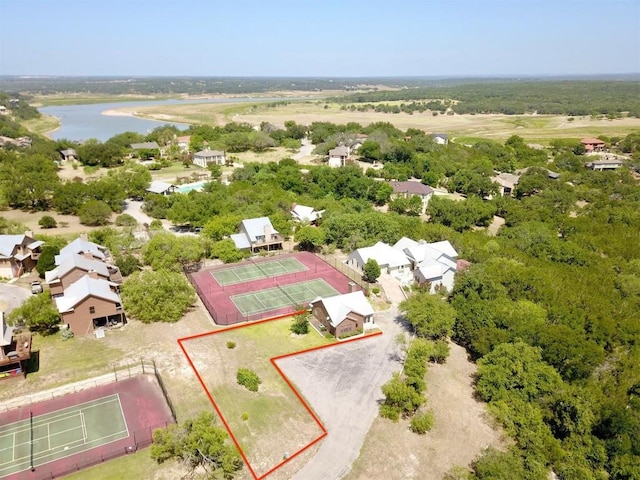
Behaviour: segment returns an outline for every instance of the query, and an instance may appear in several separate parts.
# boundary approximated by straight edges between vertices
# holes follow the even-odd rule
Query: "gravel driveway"
[[[380,387],[390,379],[394,371],[399,371],[402,365],[398,358],[399,349],[395,341],[397,334],[404,331],[397,318],[397,309],[393,306],[388,310],[377,313],[376,321],[384,331],[383,335],[335,347],[288,358],[278,361],[280,366],[306,399],[324,424],[328,432],[316,454],[293,478],[299,480],[339,479],[347,473],[358,456],[366,435],[378,411],[379,404],[384,398]]]
[[[24,303],[32,294],[27,288],[15,285],[2,283],[0,286],[0,310],[7,314]]]

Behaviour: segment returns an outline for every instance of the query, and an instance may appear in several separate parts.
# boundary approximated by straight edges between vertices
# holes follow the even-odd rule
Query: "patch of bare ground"
[[[468,360],[465,349],[451,343],[451,354],[444,365],[430,365],[426,378],[427,388],[427,407],[434,411],[434,425],[431,431],[422,436],[409,431],[409,421],[403,420],[397,423],[381,418],[376,418],[368,434],[358,459],[354,464],[350,473],[343,478],[347,480],[367,480],[371,479],[402,480],[418,479],[423,480],[439,480],[455,465],[467,465],[482,453],[488,446],[503,447],[502,433],[493,427],[485,408],[485,404],[474,399],[473,392],[473,377],[477,367]]]
[[[487,233],[492,236],[496,236],[498,233],[500,229],[505,223],[505,219],[501,217],[497,216],[494,216],[492,221],[491,223],[487,228]]]
[[[6,210],[0,212],[0,217],[10,220],[22,223],[31,231],[35,234],[66,236],[73,236],[81,233],[88,232],[97,228],[80,224],[79,217],[71,215],[62,215],[52,211],[46,212],[28,212],[20,210]],[[56,228],[46,229],[41,228],[38,222],[44,216],[50,216],[54,218],[58,225]],[[115,214],[112,219],[115,219]]]

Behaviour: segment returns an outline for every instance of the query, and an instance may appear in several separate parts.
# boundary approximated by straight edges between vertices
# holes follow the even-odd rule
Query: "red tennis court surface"
[[[278,255],[279,259],[293,257],[303,264],[307,270],[223,286],[218,283],[211,272],[220,271],[244,265],[256,264],[273,261],[273,257],[246,261],[235,264],[217,267],[188,275],[204,305],[216,323],[220,325],[230,325],[243,322],[265,319],[290,314],[295,310],[293,305],[250,315],[243,315],[230,298],[235,295],[258,291],[279,286],[293,284],[315,279],[322,279],[334,288],[340,293],[347,293],[353,290],[354,286],[348,278],[317,256],[307,252],[301,252],[296,254]]]
[[[153,430],[163,427],[173,422],[172,414],[159,385],[153,375],[140,375],[128,379],[55,398],[47,401],[36,403],[11,410],[0,414],[0,425],[5,425],[30,418],[31,413],[35,416],[42,415],[68,407],[115,394],[119,395],[122,409],[129,433],[128,437],[36,467],[35,471],[28,470],[2,477],[2,480],[42,480],[60,477],[82,469],[126,454],[151,445]]]

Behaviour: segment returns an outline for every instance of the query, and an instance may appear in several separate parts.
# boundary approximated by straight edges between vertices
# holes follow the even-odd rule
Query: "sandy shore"
[[[133,111],[129,111],[122,109],[109,109],[102,112],[101,113],[102,115],[109,116],[131,117],[132,117],[136,116],[137,112]]]

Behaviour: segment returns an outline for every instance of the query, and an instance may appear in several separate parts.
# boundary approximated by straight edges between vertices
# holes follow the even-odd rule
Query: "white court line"
[[[83,437],[83,441],[86,445],[87,436],[86,425],[84,414],[81,410],[80,412],[81,424]]]
[[[128,424],[126,420],[126,417],[123,410],[121,401],[120,400],[119,394],[116,394],[116,395],[120,409],[123,421],[124,421],[125,428],[126,434],[127,432],[127,437],[129,437]]]

